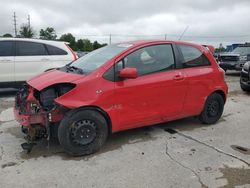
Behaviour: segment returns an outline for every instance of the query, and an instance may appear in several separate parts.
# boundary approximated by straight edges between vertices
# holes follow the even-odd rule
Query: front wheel
[[[61,122],[59,126],[58,133],[58,138],[60,143],[64,149],[66,153],[74,156],[78,156],[91,154],[99,150],[106,140],[108,135],[108,126],[106,120],[99,112],[91,110],[74,110],[71,112],[69,112]]]
[[[205,124],[213,124],[217,122],[220,118],[223,112],[224,108],[224,103],[225,103],[223,98],[220,94],[216,93],[214,93],[209,96],[208,97],[207,99],[203,110],[199,117],[200,121]]]
[[[245,86],[241,84],[241,87],[242,91],[246,92],[250,92],[250,87],[245,87]]]

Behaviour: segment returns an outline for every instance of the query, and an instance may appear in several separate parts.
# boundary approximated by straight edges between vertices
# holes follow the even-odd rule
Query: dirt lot
[[[250,94],[243,93],[239,86],[239,74],[234,72],[229,72],[226,76],[230,91],[223,116],[218,123],[212,126],[208,126],[202,125],[196,118],[189,118],[150,127],[132,130],[116,134],[110,137],[107,143],[99,153],[90,156],[73,158],[64,154],[58,143],[54,142],[49,145],[45,142],[41,143],[28,155],[21,149],[20,144],[24,142],[18,123],[14,121],[12,112],[13,98],[13,92],[1,92],[0,107],[0,187],[97,187],[158,187],[233,187],[237,186],[242,187],[250,187]]]

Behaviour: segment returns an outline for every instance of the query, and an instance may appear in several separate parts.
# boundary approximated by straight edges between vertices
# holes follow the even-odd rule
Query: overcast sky
[[[38,36],[40,28],[45,28],[49,26],[55,28],[58,36],[64,33],[70,32],[78,38],[88,38],[102,42],[109,42],[108,37],[102,35],[107,35],[112,34],[112,42],[148,38],[153,38],[164,39],[166,33],[168,39],[175,40],[179,38],[183,31],[187,28],[182,40],[218,45],[221,41],[223,44],[250,41],[250,0],[151,0],[56,0],[10,0],[8,1],[0,0],[2,8],[0,14],[0,35],[6,33],[14,34],[13,19],[13,12],[16,12],[17,17],[18,29],[23,23],[27,23],[27,15],[30,14],[31,20],[31,25],[35,30]],[[95,36],[85,36],[87,35],[97,35]]]

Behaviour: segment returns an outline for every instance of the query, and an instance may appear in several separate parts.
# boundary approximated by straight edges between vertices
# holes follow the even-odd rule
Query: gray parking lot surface
[[[250,95],[241,91],[239,84],[239,73],[229,72],[226,76],[226,80],[229,86],[229,93],[223,116],[215,125],[209,126],[201,124],[196,118],[188,118],[149,127],[126,131],[112,135],[108,140],[104,147],[98,153],[83,157],[71,157],[65,154],[62,149],[56,141],[52,142],[48,145],[46,141],[40,143],[34,148],[30,154],[26,154],[19,145],[24,142],[23,135],[20,130],[20,127],[13,117],[12,108],[14,99],[13,92],[0,92],[0,187],[119,187],[123,188],[132,187],[190,187],[194,188],[199,187],[250,187]]]

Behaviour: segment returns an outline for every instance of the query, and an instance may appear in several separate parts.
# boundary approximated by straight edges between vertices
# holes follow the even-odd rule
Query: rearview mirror
[[[137,69],[135,68],[125,68],[121,70],[120,69],[119,76],[121,78],[133,78],[131,79],[137,78]]]

